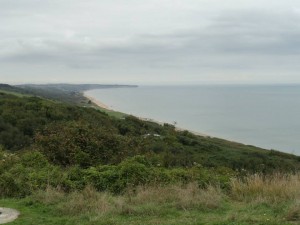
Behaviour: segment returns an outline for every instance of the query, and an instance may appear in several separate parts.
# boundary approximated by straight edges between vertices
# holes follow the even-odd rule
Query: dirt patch
[[[17,219],[20,214],[17,210],[12,209],[8,208],[1,208],[0,206],[0,224],[4,224],[15,220],[16,219]]]

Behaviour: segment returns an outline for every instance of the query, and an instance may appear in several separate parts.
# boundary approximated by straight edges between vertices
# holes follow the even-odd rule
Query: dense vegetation
[[[155,123],[140,120],[131,116],[120,119],[113,118],[98,110],[55,102],[37,97],[20,97],[1,92],[0,97],[0,129],[1,161],[0,166],[2,195],[8,195],[13,196],[30,194],[31,189],[45,187],[49,182],[63,187],[67,190],[79,189],[88,184],[92,184],[99,190],[108,190],[119,193],[129,185],[136,185],[157,182],[163,182],[168,183],[177,181],[186,182],[194,180],[203,185],[207,182],[219,181],[223,187],[232,175],[243,171],[267,173],[277,171],[297,171],[300,165],[299,157],[275,151],[270,151],[218,139],[196,136],[186,131],[175,131],[174,126],[166,124],[162,126]],[[9,183],[6,179],[12,179]]]
[[[214,138],[197,136],[187,131],[177,131],[173,125],[167,124],[161,125],[147,121],[142,121],[132,116],[125,116],[121,118],[112,117],[102,111],[89,107],[83,107],[34,96],[4,85],[0,94],[0,191],[1,203],[10,206],[15,204],[19,207],[37,207],[32,210],[39,210],[41,205],[47,210],[54,205],[54,212],[67,211],[62,215],[76,217],[76,213],[83,212],[83,218],[79,224],[100,224],[97,216],[98,210],[103,210],[105,224],[118,224],[118,221],[109,222],[112,217],[123,218],[129,215],[143,216],[150,209],[149,216],[159,215],[163,212],[178,215],[187,216],[186,212],[197,215],[198,210],[216,210],[220,213],[218,222],[222,221],[222,213],[227,206],[235,210],[237,206],[231,206],[227,201],[229,197],[237,201],[248,201],[248,195],[258,201],[262,194],[254,195],[266,185],[255,186],[257,181],[255,177],[248,182],[248,174],[260,174],[261,183],[268,182],[263,178],[275,173],[298,173],[300,166],[300,157],[272,150],[267,150]],[[284,204],[296,208],[292,218],[300,216],[300,207],[291,200],[295,195],[298,199],[299,192],[293,192],[284,185],[276,189],[279,178],[275,186],[274,196],[280,194],[282,189],[289,190],[282,194]],[[292,179],[282,176],[286,185],[299,186],[299,177],[295,175]],[[277,199],[268,199],[264,204],[277,204]],[[60,221],[63,217],[59,216],[55,224],[69,224],[64,220]],[[95,223],[85,222],[87,217],[92,219],[91,214],[95,216]],[[180,224],[166,218],[166,224]],[[89,211],[84,213],[83,206],[87,204]],[[4,200],[8,198],[23,198],[20,200]],[[249,224],[247,223],[235,223],[232,214],[232,224]],[[197,224],[185,219],[186,224]],[[76,224],[72,219],[70,224]],[[286,208],[288,213],[291,208]],[[295,181],[292,185],[291,180]]]

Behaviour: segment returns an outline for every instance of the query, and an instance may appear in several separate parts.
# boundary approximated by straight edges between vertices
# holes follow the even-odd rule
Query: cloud
[[[229,80],[236,79],[237,73],[255,80],[259,81],[261,76],[266,76],[262,79],[273,79],[266,74],[286,74],[283,80],[290,75],[290,79],[296,79],[294,75],[299,68],[300,41],[300,15],[297,7],[291,7],[279,8],[278,2],[270,8],[261,7],[254,1],[245,1],[245,6],[234,0],[229,0],[233,4],[229,7],[218,0],[219,5],[210,1],[201,1],[202,5],[197,1],[190,0],[186,1],[164,1],[153,0],[142,3],[136,0],[124,1],[120,0],[113,2],[104,0],[100,2],[93,0],[84,2],[80,1],[36,0],[20,0],[19,4],[13,5],[11,0],[2,0],[0,14],[4,19],[0,21],[0,63],[4,68],[37,65],[48,65],[55,72],[55,66],[64,67],[72,73],[76,70],[94,70],[100,73],[104,71],[117,78],[122,67],[125,76],[134,71],[140,77],[155,73],[171,78],[173,74],[185,74],[187,80],[194,78],[207,79],[208,75],[202,74],[221,74]],[[290,0],[285,5],[297,4]]]

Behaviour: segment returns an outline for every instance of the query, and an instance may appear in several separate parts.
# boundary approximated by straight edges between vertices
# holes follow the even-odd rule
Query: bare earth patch
[[[16,219],[17,219],[20,214],[17,210],[12,209],[8,208],[1,208],[0,206],[0,224],[4,224],[15,220]]]

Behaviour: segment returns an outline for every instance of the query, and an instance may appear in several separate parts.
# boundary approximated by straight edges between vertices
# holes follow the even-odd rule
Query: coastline
[[[82,92],[83,96],[88,99],[96,105],[100,107],[101,108],[112,111],[115,111],[107,105],[91,96],[87,94],[85,93],[87,92]]]
[[[99,107],[109,111],[116,112],[116,111],[104,103],[93,97],[87,94],[86,95],[86,91],[81,93],[83,94],[83,96],[88,99],[92,102]],[[190,130],[182,128],[183,127],[176,127],[175,125],[175,130],[178,131],[188,131],[193,134],[198,136],[207,137],[213,137],[211,136],[203,133]],[[161,125],[162,126],[166,123],[161,121],[160,121],[152,119],[153,118],[146,118],[135,115],[132,115],[143,121],[146,121],[156,123]],[[120,112],[128,115],[130,115],[124,112]]]

